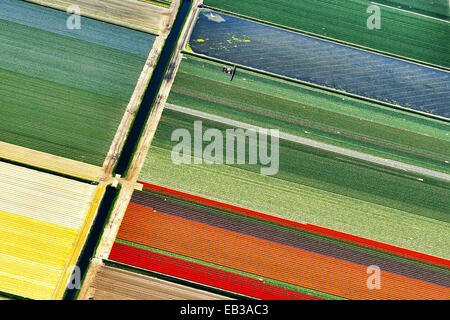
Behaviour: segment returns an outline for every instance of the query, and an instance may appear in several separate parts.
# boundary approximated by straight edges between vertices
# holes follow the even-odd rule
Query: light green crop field
[[[100,24],[104,28],[99,30],[93,29],[92,33],[98,32],[95,36],[100,44],[65,35],[52,32],[5,20],[0,19],[0,135],[1,141],[100,166],[102,165],[147,57],[102,44],[102,37],[110,37],[114,30],[108,30],[109,25],[93,21],[93,26]],[[149,46],[155,37],[148,34]],[[55,22],[49,21],[47,27]]]
[[[300,222],[318,225],[378,241],[445,258],[450,258],[450,251],[447,247],[449,222],[448,206],[450,206],[449,187],[380,171],[376,169],[355,164],[304,148],[294,143],[280,141],[279,157],[280,161],[278,174],[271,176],[262,176],[258,165],[238,165],[174,164],[171,159],[171,151],[177,142],[171,142],[171,134],[175,129],[186,128],[193,134],[193,121],[197,118],[170,110],[165,110],[139,179],[148,182],[288,219]],[[203,120],[203,129],[216,128],[223,132],[228,127],[219,123]]]
[[[450,158],[449,141],[450,125],[445,122],[428,118],[327,92],[243,70],[238,69],[232,82],[229,81],[229,75],[222,73],[220,64],[188,56],[183,59],[167,102],[204,112],[266,128],[276,128],[283,132],[320,141],[374,155],[448,173],[450,173],[450,166],[447,162]]]
[[[372,14],[366,12],[371,3],[365,0],[299,0],[295,1],[289,0],[249,0],[245,1],[231,0],[204,0],[206,5],[292,28],[325,36],[394,54],[450,68],[450,52],[448,48],[449,27],[448,23],[421,16],[410,12],[403,12],[393,8],[381,7],[381,30],[368,30],[367,25],[367,20]]]

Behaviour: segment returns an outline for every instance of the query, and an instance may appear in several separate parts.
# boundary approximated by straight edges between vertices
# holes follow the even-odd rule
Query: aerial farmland
[[[448,1],[270,0],[1,0],[0,9],[0,298],[16,300],[219,300],[223,301],[278,300],[310,300],[450,300],[450,9]],[[175,318],[180,315],[217,315],[207,302],[196,301],[203,307],[154,305]],[[257,312],[250,303],[245,312]]]

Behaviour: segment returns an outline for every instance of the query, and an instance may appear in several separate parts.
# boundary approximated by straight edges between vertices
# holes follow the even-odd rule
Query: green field
[[[283,132],[320,141],[374,155],[444,172],[450,174],[450,165],[444,162],[450,158],[450,152],[448,148],[450,127],[447,123],[353,99],[247,71],[238,69],[232,82],[229,81],[229,76],[221,72],[222,65],[193,57],[186,56],[183,60],[173,86],[168,102],[212,114],[262,127],[277,128]]]
[[[192,132],[194,118],[171,110],[165,110],[139,179],[144,181],[187,192],[292,220],[314,224],[406,248],[446,258],[450,258],[450,252],[447,247],[449,222],[448,207],[450,207],[449,188],[396,175],[351,163],[306,149],[292,143],[280,141],[280,168],[278,174],[271,176],[263,176],[259,174],[260,166],[244,165],[199,165],[190,164],[174,165],[171,160],[171,151],[175,143],[170,141],[171,133],[178,128],[187,128]],[[203,128],[212,127],[224,130],[227,126],[209,121],[203,121]]]
[[[48,31],[9,21],[0,19],[0,129],[1,141],[96,165],[102,165],[146,59],[147,56],[113,48],[115,41],[110,38],[104,44],[102,37],[106,39],[116,32],[118,27],[90,20],[93,27],[99,26],[99,30],[93,29],[94,40],[82,34],[78,38]],[[154,36],[148,35],[149,46],[153,43]],[[60,22],[48,21],[47,28]],[[126,30],[128,36],[134,32]],[[59,12],[45,8],[51,12]]]
[[[364,0],[299,0],[295,1],[289,0],[249,0],[245,1],[229,0],[205,0],[206,5],[288,27],[329,37],[343,41],[356,44],[394,54],[450,68],[450,52],[448,48],[448,42],[449,30],[448,23],[385,7],[381,7],[381,30],[368,30],[366,23],[371,14],[365,12],[372,3]]]
[[[386,5],[421,14],[427,15],[438,18],[443,19],[448,21],[450,17],[450,3],[446,0],[378,0],[374,2]]]

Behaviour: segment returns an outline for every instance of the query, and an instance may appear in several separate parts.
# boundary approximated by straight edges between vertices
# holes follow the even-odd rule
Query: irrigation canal
[[[156,66],[154,70],[140,107],[137,113],[129,133],[115,169],[115,173],[123,175],[125,174],[130,164],[148,118],[155,102],[163,79],[172,57],[183,26],[192,4],[192,0],[183,0],[171,30],[166,40]],[[100,240],[102,232],[119,192],[116,188],[108,186],[99,208],[95,219],[82,252],[78,260],[77,265],[80,269],[80,274],[85,277],[92,258]],[[71,300],[76,299],[79,292],[79,288],[66,290],[64,300]]]
[[[147,120],[155,102],[162,82],[172,57],[184,23],[192,5],[192,0],[183,0],[176,17],[171,30],[166,40],[146,91],[140,107],[137,113],[115,168],[114,173],[123,176],[125,175],[135,152]]]

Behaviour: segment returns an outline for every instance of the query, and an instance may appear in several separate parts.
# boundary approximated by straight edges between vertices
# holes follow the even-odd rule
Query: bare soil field
[[[81,9],[81,15],[100,20],[120,25],[134,29],[155,34],[160,34],[167,22],[171,13],[171,9],[154,5],[137,0],[110,0],[106,1],[94,0],[27,0],[27,1],[66,11],[70,6],[75,5]]]
[[[91,287],[89,298],[96,300],[182,300],[186,299],[193,300],[218,300],[229,299],[227,297],[201,290],[159,279],[107,266],[102,266],[96,276]]]

